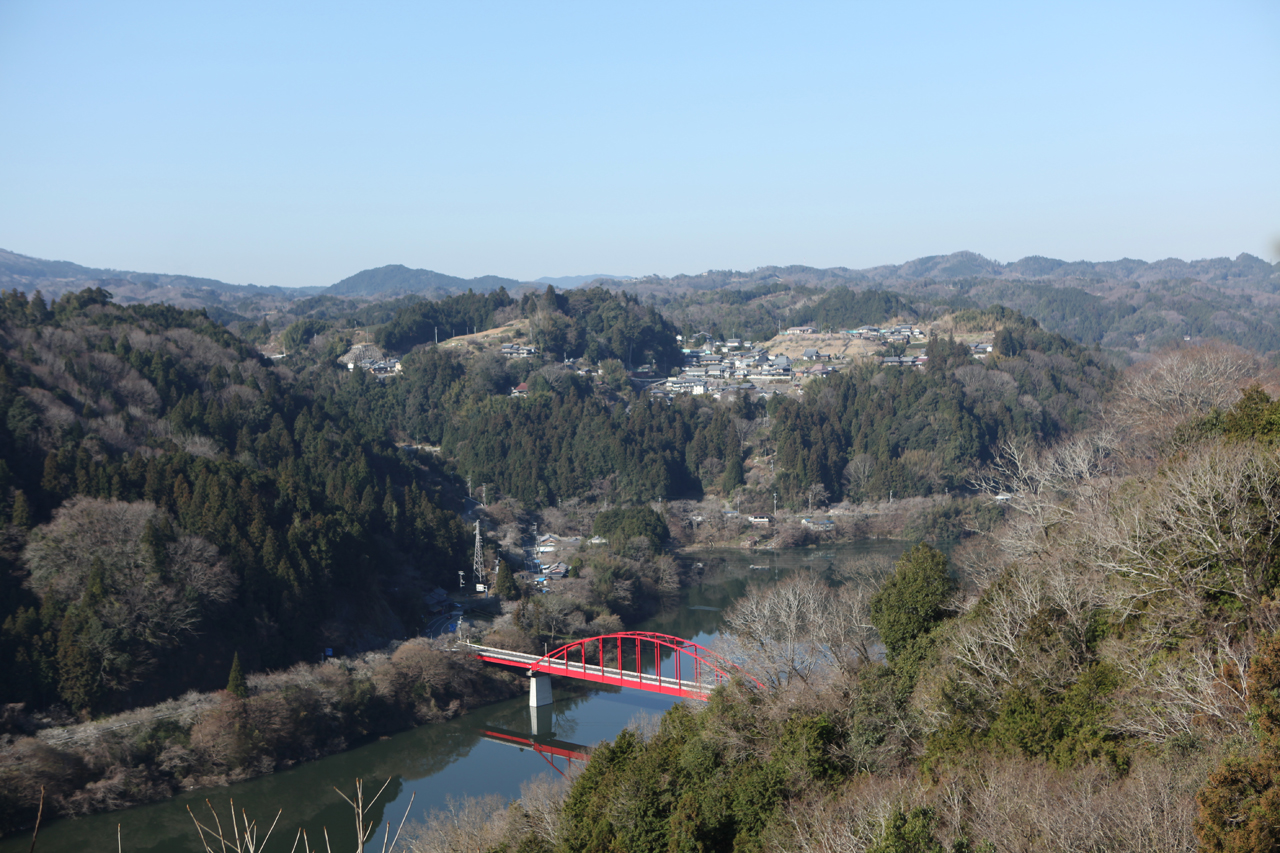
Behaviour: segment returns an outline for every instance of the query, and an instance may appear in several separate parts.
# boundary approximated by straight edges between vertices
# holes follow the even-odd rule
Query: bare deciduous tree
[[[1227,409],[1238,400],[1243,388],[1266,377],[1266,369],[1257,355],[1237,347],[1218,343],[1158,352],[1151,360],[1130,370],[1117,390],[1116,401],[1108,414],[1108,420],[1125,435],[1127,452],[1140,456],[1149,456],[1173,436],[1178,426],[1191,418],[1203,416],[1213,409]]]
[[[1115,498],[1109,526],[1094,528],[1097,563],[1126,582],[1115,586],[1113,604],[1128,613],[1141,606],[1150,622],[1152,605],[1158,606],[1168,631],[1183,631],[1199,618],[1201,602],[1207,597],[1229,595],[1251,608],[1260,607],[1280,536],[1280,462],[1257,446],[1241,445],[1204,447],[1147,484],[1142,491],[1133,490]]]
[[[447,798],[445,808],[431,812],[424,824],[407,829],[408,849],[413,853],[458,853],[462,851],[482,851],[499,847],[509,836],[509,814],[506,800],[499,795],[494,794],[481,797]]]
[[[1116,435],[1106,430],[1075,437],[1051,448],[1041,449],[1022,441],[1006,441],[995,462],[974,481],[974,486],[992,497],[1005,501],[1019,517],[1013,518],[1000,537],[1001,544],[1013,559],[1032,556],[1046,552],[1052,538],[1066,524],[1085,514],[1095,512],[1105,506],[1111,480],[1115,472],[1113,454],[1117,441]]]
[[[565,777],[541,774],[522,783],[519,804],[524,814],[526,831],[553,847],[559,841],[560,817],[564,799],[568,792],[570,781]]]
[[[34,530],[23,557],[31,572],[31,585],[42,597],[52,594],[69,603],[86,600],[101,628],[85,638],[104,662],[104,673],[113,672],[120,686],[143,675],[147,662],[147,649],[172,646],[194,632],[208,605],[229,602],[234,590],[235,578],[210,542],[178,532],[170,541],[147,541],[147,529],[174,529],[166,515],[150,502],[131,503],[76,497],[55,512],[53,521]],[[109,665],[119,657],[120,667]]]
[[[869,599],[872,591],[867,585],[847,584],[834,591],[811,574],[791,577],[767,589],[755,588],[736,603],[726,615],[728,633],[723,642],[731,657],[740,661],[745,669],[773,688],[801,683],[816,687],[841,671],[846,671],[873,659],[878,637],[870,619]]]
[[[846,465],[842,474],[842,485],[846,492],[861,495],[874,472],[875,464],[874,458],[868,454],[862,453],[853,456]]]
[[[1188,656],[1153,658],[1130,646],[1112,645],[1109,656],[1129,677],[1129,685],[1117,699],[1112,723],[1118,731],[1160,744],[1174,737],[1192,735],[1211,727],[1220,735],[1248,736],[1248,668],[1255,644],[1247,640],[1234,641],[1222,631],[1202,641]]]

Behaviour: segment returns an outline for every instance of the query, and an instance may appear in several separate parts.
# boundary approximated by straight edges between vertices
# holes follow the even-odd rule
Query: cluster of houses
[[[399,358],[389,357],[384,358],[380,349],[372,344],[357,344],[337,361],[351,371],[358,369],[364,370],[381,379],[400,374],[403,370]]]
[[[910,343],[912,339],[921,339],[926,336],[923,330],[911,324],[897,324],[893,326],[881,328],[869,326],[853,329],[842,330],[843,334],[851,336],[857,339],[877,341],[887,343]],[[785,330],[784,335],[811,335],[819,333],[817,328],[810,326],[795,326]]]
[[[507,358],[529,358],[537,356],[539,351],[536,347],[523,345],[512,343],[503,343],[500,348],[500,354]]]
[[[537,537],[532,547],[525,547],[525,572],[532,576],[534,583],[545,586],[549,580],[562,579],[568,575],[570,568],[566,560],[574,554],[582,544],[581,537],[563,537],[553,534],[544,534]],[[587,543],[593,545],[605,544],[606,540],[597,536],[589,539]]]
[[[843,333],[861,340],[868,340],[891,344],[897,343],[908,344],[914,339],[922,339],[926,336],[923,330],[910,324],[898,324],[891,327],[882,328],[867,326],[851,330],[844,330]]]
[[[704,394],[728,391],[754,390],[758,384],[791,381],[793,377],[792,362],[786,355],[772,356],[764,349],[755,347],[722,353],[709,343],[703,350],[684,350],[684,363],[678,375],[649,386],[650,394],[670,396],[681,393]],[[726,350],[744,346],[740,340],[725,343]]]
[[[648,387],[648,393],[670,399],[677,394],[728,394],[758,391],[760,386],[775,383],[788,383],[806,377],[827,375],[835,370],[830,364],[832,356],[815,348],[807,348],[798,360],[809,364],[805,367],[797,367],[787,355],[772,356],[766,349],[738,339],[729,339],[719,346],[709,343],[703,349],[684,349],[684,365],[676,376],[656,382]],[[760,396],[767,396],[772,392],[764,391]]]
[[[365,359],[357,364],[353,362],[347,364],[348,369],[353,371],[357,368],[367,371],[380,379],[400,374],[402,370],[400,359],[392,357],[382,360]]]

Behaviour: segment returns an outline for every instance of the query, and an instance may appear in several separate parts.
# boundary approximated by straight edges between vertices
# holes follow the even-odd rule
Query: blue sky
[[[777,264],[864,267],[966,249],[1006,262],[1035,253],[1072,260],[1201,258],[1249,252],[1276,261],[1280,234],[1280,2],[1247,0],[1194,3],[644,3],[166,3],[0,0],[0,248],[95,266],[202,275],[238,283],[324,286],[365,268],[398,263],[459,275],[673,274]]]

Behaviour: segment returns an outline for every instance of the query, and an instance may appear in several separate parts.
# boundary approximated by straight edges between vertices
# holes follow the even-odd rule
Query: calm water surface
[[[112,813],[50,823],[40,830],[38,853],[77,853],[90,850],[114,850],[117,823],[125,850],[140,853],[199,853],[201,848],[187,808],[208,819],[207,798],[226,821],[229,800],[267,826],[280,808],[284,812],[268,850],[288,850],[298,827],[305,827],[313,849],[324,849],[323,832],[327,826],[336,849],[350,849],[354,828],[351,809],[334,790],[335,786],[351,796],[356,778],[365,780],[367,797],[390,778],[387,790],[369,814],[377,823],[398,823],[414,796],[409,821],[422,820],[432,810],[444,808],[450,798],[495,794],[515,800],[522,782],[542,774],[567,770],[565,757],[516,746],[493,736],[521,737],[568,752],[580,752],[603,740],[610,740],[640,715],[662,713],[679,699],[634,690],[589,686],[582,682],[553,678],[555,703],[534,716],[525,697],[486,706],[449,722],[424,726],[283,772],[226,787],[186,793],[165,802]],[[771,553],[713,550],[687,553],[683,559],[705,565],[705,583],[683,591],[678,603],[635,629],[662,632],[706,644],[713,643],[726,609],[753,582],[768,582],[797,568],[823,569],[849,557],[875,553],[896,557],[904,548],[900,542],[877,541]],[[0,853],[26,853],[30,844],[29,834],[0,840]],[[380,840],[366,845],[366,851],[380,850]],[[753,563],[769,569],[748,569]]]

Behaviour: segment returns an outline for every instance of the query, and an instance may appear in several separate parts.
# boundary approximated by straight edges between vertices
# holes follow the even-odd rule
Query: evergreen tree
[[[227,692],[239,698],[246,698],[248,695],[248,689],[247,684],[237,652],[234,654],[229,676],[227,687]]]
[[[498,596],[506,600],[517,600],[520,596],[520,591],[515,582],[513,574],[508,564],[503,560],[498,570],[495,585],[495,591]]]
[[[919,543],[904,554],[897,563],[894,576],[890,577],[871,600],[871,620],[880,634],[889,658],[893,658],[917,637],[928,632],[943,615],[942,606],[954,585],[948,573],[948,560],[944,554],[925,543]]]
[[[14,526],[23,529],[27,529],[31,527],[31,515],[29,503],[24,492],[20,490],[15,493],[12,510],[11,521]]]
[[[735,488],[745,483],[743,465],[739,452],[735,450],[729,452],[722,478],[722,488],[726,495],[731,494]]]

